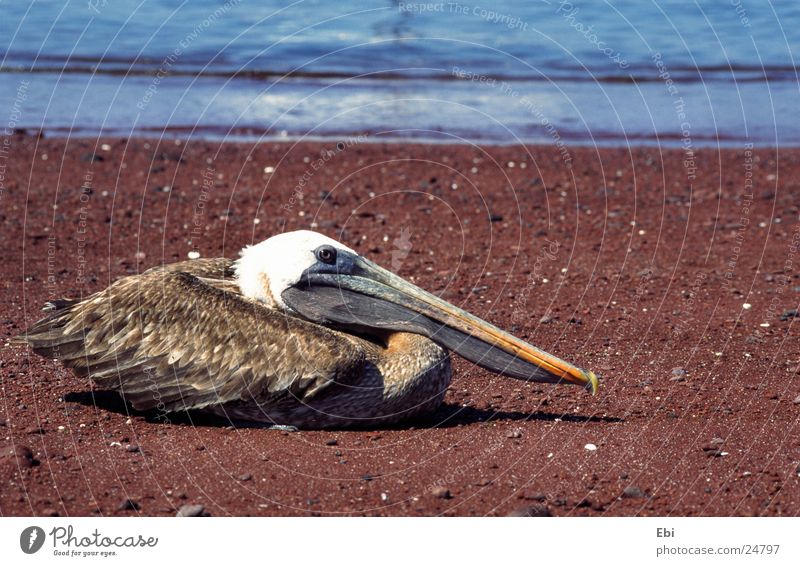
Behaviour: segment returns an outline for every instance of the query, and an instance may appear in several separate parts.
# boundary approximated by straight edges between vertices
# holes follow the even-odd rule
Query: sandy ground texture
[[[168,422],[129,410],[114,393],[92,392],[91,384],[18,345],[0,348],[0,512],[4,515],[480,515],[797,515],[800,510],[800,319],[796,318],[800,291],[800,150],[705,149],[690,157],[683,150],[381,144],[352,139],[337,143],[232,143],[129,140],[61,140],[18,134],[2,142],[2,332],[5,342],[40,317],[40,306],[50,298],[87,296],[121,277],[188,255],[236,257],[241,246],[288,229],[315,227],[399,274],[547,350],[598,373],[603,381],[595,398],[575,387],[532,384],[496,376],[456,357],[453,382],[442,408],[425,419],[377,430],[286,432],[234,427],[196,415],[177,415]]]

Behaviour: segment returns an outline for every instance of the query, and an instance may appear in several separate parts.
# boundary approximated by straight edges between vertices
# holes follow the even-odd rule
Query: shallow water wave
[[[169,135],[300,137],[334,137],[344,132],[453,141],[463,138],[495,143],[546,142],[556,134],[568,143],[673,143],[688,131],[696,144],[798,144],[800,124],[783,118],[800,102],[799,77],[793,56],[800,44],[800,5],[704,1],[691,6],[675,1],[651,5],[635,2],[606,3],[553,0],[527,3],[393,2],[365,6],[356,2],[251,3],[244,0],[181,2],[162,0],[139,3],[92,0],[87,3],[44,2],[6,5],[0,27],[0,101],[11,108],[23,81],[31,85],[16,122],[22,128],[90,135],[101,131],[135,135],[163,131]],[[685,106],[685,120],[675,115],[676,98]]]

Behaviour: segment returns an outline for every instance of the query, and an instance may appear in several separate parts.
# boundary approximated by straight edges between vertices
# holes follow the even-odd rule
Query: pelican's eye
[[[335,264],[337,255],[336,249],[332,246],[328,245],[323,245],[315,250],[315,255],[318,260],[323,263],[330,264]]]

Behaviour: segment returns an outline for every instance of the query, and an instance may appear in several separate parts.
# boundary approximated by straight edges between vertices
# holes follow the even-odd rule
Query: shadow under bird
[[[548,354],[387,271],[338,242],[312,231],[282,233],[241,251],[241,259],[196,259],[155,268],[138,275],[126,277],[81,301],[63,299],[46,303],[46,316],[15,341],[29,344],[38,355],[59,360],[79,376],[88,377],[100,388],[115,390],[136,409],[166,411],[202,410],[229,418],[297,428],[325,428],[389,424],[436,409],[441,403],[451,379],[449,349],[489,371],[532,382],[580,384],[595,393],[599,382],[594,374]]]

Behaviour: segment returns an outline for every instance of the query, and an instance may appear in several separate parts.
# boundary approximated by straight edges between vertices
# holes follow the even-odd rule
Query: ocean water
[[[709,145],[795,145],[800,143],[800,82],[796,59],[800,54],[800,3],[759,0],[650,1],[406,2],[204,0],[0,2],[0,126],[36,129],[59,135],[158,135],[224,138],[327,138],[364,133],[376,139],[413,139],[491,143],[543,143]]]

